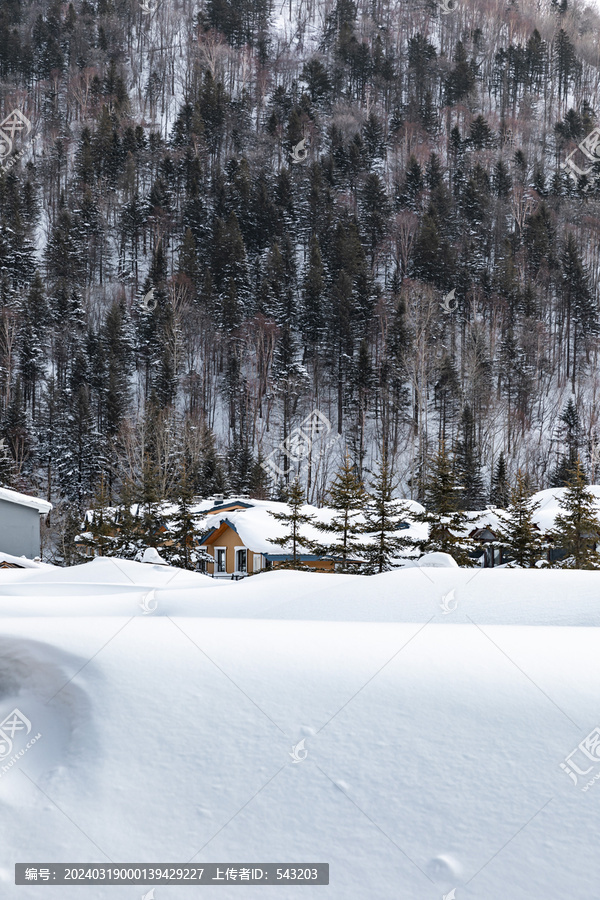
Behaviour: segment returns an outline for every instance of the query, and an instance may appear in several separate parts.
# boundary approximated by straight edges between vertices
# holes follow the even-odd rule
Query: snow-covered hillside
[[[329,862],[329,887],[272,887],[267,896],[404,899],[441,897],[529,900],[595,897],[598,880],[595,839],[600,822],[599,785],[582,790],[600,767],[593,731],[600,724],[599,577],[593,572],[438,569],[409,568],[372,577],[274,572],[223,585],[205,577],[163,567],[100,559],[68,570],[7,570],[0,581],[0,718],[18,708],[41,737],[4,772],[0,763],[0,896],[8,898],[140,898],[151,886],[14,886],[14,862]],[[561,765],[589,734],[586,757],[580,749],[570,762],[591,772],[576,785]],[[197,895],[189,887],[156,887],[155,900]],[[234,887],[204,888],[198,896],[234,897]],[[306,758],[294,763],[292,750],[303,739]],[[262,896],[262,888],[246,886],[244,896]],[[25,745],[25,736],[16,735],[13,754]]]

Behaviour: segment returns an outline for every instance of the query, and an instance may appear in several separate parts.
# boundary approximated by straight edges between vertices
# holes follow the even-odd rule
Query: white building
[[[44,500],[6,488],[0,488],[0,552],[18,557],[24,556],[30,560],[40,556],[40,516],[48,514],[52,508],[52,504]]]

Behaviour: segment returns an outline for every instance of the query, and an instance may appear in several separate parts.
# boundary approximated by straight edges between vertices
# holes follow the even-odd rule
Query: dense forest
[[[579,2],[473,0],[441,5],[432,0],[205,0],[83,0],[73,3],[0,0],[0,471],[3,485],[44,495],[56,505],[48,525],[57,540],[73,529],[100,490],[113,504],[151,489],[158,498],[175,497],[182,478],[197,497],[219,492],[275,497],[298,473],[309,501],[319,506],[346,451],[359,478],[367,478],[385,454],[400,495],[426,501],[436,460],[446,448],[468,510],[501,500],[493,491],[524,473],[531,490],[565,483],[579,456],[588,482],[598,476],[600,181],[564,165],[600,118],[600,16]],[[308,441],[301,454],[288,452],[299,424],[317,414],[329,436]],[[285,475],[274,479],[265,459],[275,460]]]

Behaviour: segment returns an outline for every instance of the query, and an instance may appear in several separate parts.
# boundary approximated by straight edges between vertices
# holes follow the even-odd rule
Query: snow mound
[[[427,872],[431,879],[437,883],[446,884],[450,883],[455,884],[462,879],[462,868],[459,862],[452,856],[448,854],[441,854],[430,860],[427,866]]]
[[[4,570],[0,579],[0,594],[14,594],[16,585],[32,585],[31,596],[38,596],[46,594],[55,595],[63,590],[71,595],[76,592],[73,589],[79,586],[81,595],[94,592],[108,594],[117,586],[122,591],[143,589],[147,590],[172,584],[177,587],[194,587],[200,588],[214,586],[215,580],[203,574],[168,565],[164,563],[150,565],[146,563],[110,557],[96,557],[91,561],[67,568],[57,567],[25,570],[11,569]]]
[[[146,564],[161,565],[168,565],[166,562],[160,555],[156,548],[152,547],[147,547],[144,551],[141,562]]]
[[[432,552],[425,554],[417,560],[416,565],[420,567],[447,568],[459,568],[457,563],[450,554],[439,552]]]

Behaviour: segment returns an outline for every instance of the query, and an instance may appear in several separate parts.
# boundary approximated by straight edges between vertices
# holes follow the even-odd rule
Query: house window
[[[215,573],[218,574],[222,573],[226,573],[226,548],[219,548],[214,549],[215,557]]]
[[[253,569],[254,573],[259,572],[263,569],[263,558],[262,554],[254,553],[253,558]]]
[[[247,573],[247,551],[245,548],[241,549],[241,548],[236,550],[236,573]]]

